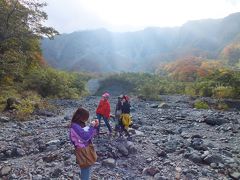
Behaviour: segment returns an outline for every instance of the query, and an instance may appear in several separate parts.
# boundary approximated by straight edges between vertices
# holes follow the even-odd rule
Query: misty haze
[[[0,0],[0,176],[0,180],[90,180],[240,180],[240,0],[234,0],[85,0]]]
[[[111,32],[105,29],[79,31],[69,34],[65,34],[55,37],[55,40],[44,39],[42,42],[42,48],[44,57],[51,66],[65,70],[76,71],[103,72],[117,72],[121,71],[130,72],[153,72],[157,67],[163,63],[170,62],[190,55],[210,59],[219,59],[222,51],[226,45],[237,40],[239,34],[240,24],[240,13],[234,13],[222,19],[210,20],[199,20],[187,22],[187,23],[180,27],[172,28],[164,28],[150,27],[143,30],[128,32]]]

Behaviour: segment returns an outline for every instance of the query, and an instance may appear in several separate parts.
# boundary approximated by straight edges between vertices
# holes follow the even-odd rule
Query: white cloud
[[[61,32],[70,32],[82,29],[89,29],[105,27],[106,28],[116,30],[125,30],[138,29],[150,26],[159,26],[163,27],[168,26],[179,26],[189,20],[212,18],[221,18],[226,16],[231,13],[240,11],[240,0],[48,0],[47,2],[49,5],[46,10],[49,16],[48,26],[49,25],[53,26]]]

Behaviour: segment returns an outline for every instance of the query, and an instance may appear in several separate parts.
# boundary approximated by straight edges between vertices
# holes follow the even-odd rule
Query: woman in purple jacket
[[[90,147],[87,146],[92,146],[92,139],[96,133],[98,125],[98,120],[92,121],[90,125],[91,126],[86,126],[85,122],[87,121],[89,117],[89,113],[86,109],[82,108],[78,108],[78,110],[74,113],[71,124],[70,133],[70,139],[73,144],[75,147],[76,159],[81,169],[80,172],[80,176],[81,180],[88,180],[90,177],[90,169],[91,165],[87,166],[88,167],[82,165],[80,161],[82,161],[82,157],[84,157],[88,155],[90,155],[86,153],[86,149]],[[82,154],[85,153],[87,154]]]

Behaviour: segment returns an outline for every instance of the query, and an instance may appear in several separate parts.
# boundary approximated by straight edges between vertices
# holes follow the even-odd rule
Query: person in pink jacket
[[[86,150],[83,150],[89,148],[89,146],[94,149],[92,142],[92,139],[96,133],[98,125],[98,120],[92,121],[90,125],[91,126],[86,126],[85,122],[88,120],[89,116],[89,112],[85,109],[81,107],[74,113],[72,120],[70,130],[70,139],[75,148],[75,150],[76,160],[80,167],[80,176],[81,180],[89,180],[90,176],[90,168],[95,162],[97,158],[97,156],[94,151],[94,161],[92,157],[88,157],[89,154],[85,154]],[[86,161],[90,159],[90,162],[88,164],[83,166],[85,160],[81,159],[81,157],[86,157]]]
[[[102,98],[99,103],[96,111],[97,118],[99,122],[98,130],[98,134],[100,133],[100,129],[101,119],[103,118],[104,121],[108,129],[110,134],[112,133],[112,131],[111,127],[109,123],[110,113],[111,109],[110,108],[110,104],[108,100],[110,95],[108,94],[110,93],[104,93],[102,96]]]

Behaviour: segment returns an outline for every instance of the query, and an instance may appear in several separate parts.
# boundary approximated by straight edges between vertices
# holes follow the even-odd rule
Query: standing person
[[[100,132],[101,119],[103,118],[104,121],[106,126],[107,126],[110,135],[112,134],[112,130],[110,124],[109,125],[110,111],[110,104],[108,100],[110,95],[108,94],[110,93],[104,93],[102,96],[102,98],[99,103],[96,111],[98,122],[99,120],[98,131],[98,135]]]
[[[129,139],[130,139],[130,135],[128,131],[129,126],[131,123],[130,108],[131,107],[130,103],[129,99],[130,100],[128,96],[126,95],[124,95],[123,98],[122,113],[121,118],[123,126],[124,127],[123,130],[125,132]]]
[[[116,136],[118,132],[119,132],[121,136],[122,130],[122,124],[121,119],[123,102],[122,103],[123,97],[123,95],[119,95],[121,96],[118,96],[118,101],[116,105],[115,112],[115,134]]]
[[[90,178],[90,167],[95,163],[97,159],[97,155],[95,151],[92,143],[92,139],[96,133],[96,132],[98,125],[98,120],[92,121],[90,125],[91,126],[86,126],[85,122],[88,120],[89,116],[89,112],[85,109],[80,107],[77,110],[74,114],[71,122],[70,133],[70,139],[75,148],[76,161],[80,168],[80,176],[81,180],[89,180]]]

